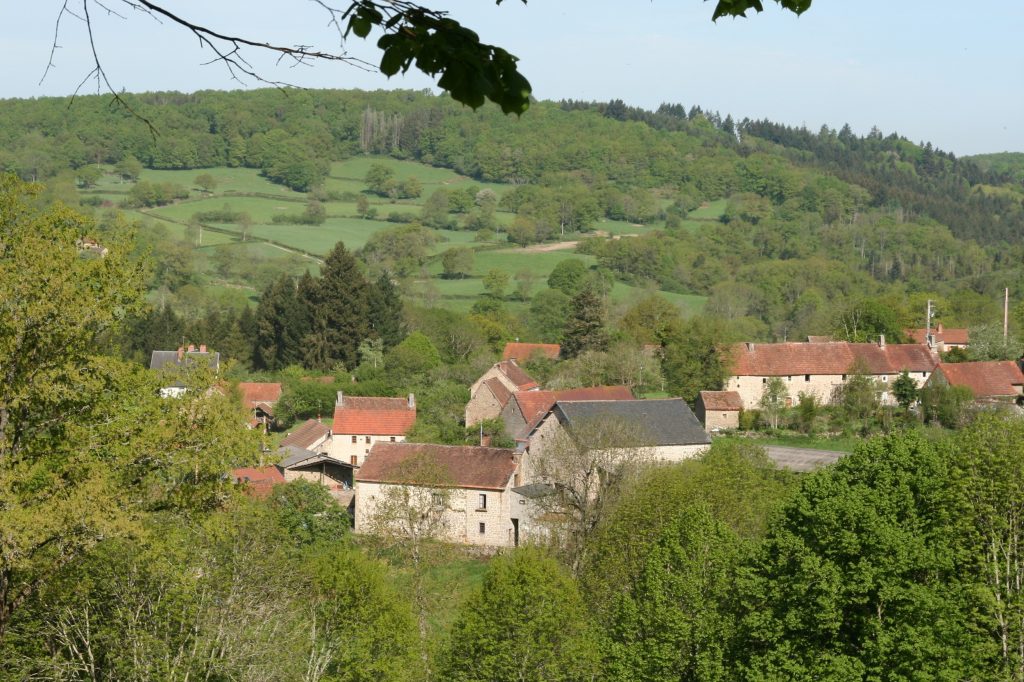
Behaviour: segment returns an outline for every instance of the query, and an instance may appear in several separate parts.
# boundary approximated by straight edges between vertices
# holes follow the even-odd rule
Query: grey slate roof
[[[157,370],[166,369],[170,370],[182,367],[191,367],[204,362],[214,371],[219,370],[220,352],[185,352],[183,360],[179,363],[177,351],[164,351],[154,350],[151,356],[150,369]]]
[[[593,401],[558,401],[553,409],[560,414],[560,419],[571,428],[573,423],[584,424],[589,421],[611,418],[621,419],[640,425],[651,440],[647,445],[656,446],[710,444],[710,438],[685,401],[677,398],[672,399]]]
[[[324,461],[342,466],[351,467],[351,464],[336,459],[324,453],[318,453],[295,446],[290,445],[279,448],[279,452],[286,457],[277,465],[282,469],[287,469],[299,465],[317,463]]]

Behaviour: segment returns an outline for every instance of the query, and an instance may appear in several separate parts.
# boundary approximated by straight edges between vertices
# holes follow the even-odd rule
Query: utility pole
[[[1006,345],[1008,337],[1008,293],[1009,289],[1005,287],[1004,292],[1004,308],[1003,331],[1004,346]]]
[[[932,300],[928,298],[927,302],[926,321],[926,333],[925,338],[926,344],[930,347],[933,345],[931,336],[930,325],[932,317]]]

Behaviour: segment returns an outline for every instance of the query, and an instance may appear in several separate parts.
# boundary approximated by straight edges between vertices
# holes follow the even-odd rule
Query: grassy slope
[[[354,200],[326,202],[328,218],[324,225],[272,224],[273,216],[301,213],[307,196],[267,181],[253,168],[215,168],[179,171],[144,170],[142,180],[174,183],[191,189],[190,198],[172,205],[139,211],[128,211],[129,215],[144,219],[144,230],[156,225],[171,237],[198,245],[198,233],[186,226],[194,213],[223,209],[247,212],[254,221],[249,233],[250,241],[243,245],[239,226],[230,224],[213,225],[219,231],[203,230],[202,245],[196,251],[199,287],[214,293],[240,288],[225,282],[214,272],[213,249],[229,249],[263,269],[296,274],[315,267],[315,262],[288,252],[289,248],[323,257],[338,240],[351,249],[360,249],[373,234],[396,226],[382,219],[369,220],[357,218]],[[435,258],[428,266],[429,279],[420,281],[434,304],[466,311],[483,291],[482,278],[491,268],[505,271],[512,277],[525,270],[534,276],[533,292],[540,291],[554,266],[564,258],[577,257],[592,265],[594,258],[576,254],[571,249],[543,252],[476,242],[474,232],[434,230],[438,240],[432,251],[436,255],[453,246],[464,245],[478,250],[471,276],[460,280],[441,279],[441,261]],[[468,185],[481,189],[488,188],[502,196],[511,186],[476,182],[450,170],[430,167],[415,162],[376,157],[357,157],[332,164],[326,186],[329,191],[356,194],[365,190],[364,176],[373,164],[382,164],[393,169],[397,180],[415,176],[424,186],[419,199],[397,201],[367,195],[379,218],[395,213],[417,215],[427,197],[439,187],[452,189]],[[95,188],[82,193],[119,203],[132,186],[108,175]],[[595,225],[595,229],[614,235],[643,234],[662,227],[604,220]],[[685,227],[697,230],[705,221],[715,219],[724,211],[724,200],[693,211]],[[689,316],[703,308],[704,297],[660,292]],[[612,305],[624,303],[642,294],[641,289],[616,282],[611,294]],[[205,172],[217,179],[217,187],[209,195],[196,188],[194,179]],[[512,213],[498,212],[498,222],[505,226],[514,219]],[[510,300],[509,307],[514,311],[522,310],[527,304]],[[261,244],[266,239],[286,248]],[[577,239],[579,235],[565,235],[567,240]],[[516,285],[513,278],[508,291]]]

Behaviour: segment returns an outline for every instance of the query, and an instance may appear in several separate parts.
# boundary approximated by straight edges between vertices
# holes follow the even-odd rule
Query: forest
[[[239,379],[281,381],[280,429],[330,409],[336,395],[417,395],[416,442],[471,443],[485,432],[503,446],[498,425],[462,426],[468,388],[510,339],[562,343],[565,359],[525,363],[546,387],[625,384],[638,396],[683,396],[720,386],[729,369],[720,352],[733,341],[797,340],[814,333],[855,341],[902,338],[932,299],[946,325],[971,326],[973,359],[1020,357],[1024,306],[1014,304],[1009,341],[996,338],[1003,287],[1021,291],[1023,192],[1013,163],[965,159],[876,130],[861,138],[846,128],[813,132],[671,104],[649,112],[618,102],[535,102],[525,122],[485,109],[474,113],[426,92],[269,91],[126,94],[153,126],[101,99],[0,101],[0,351],[5,379],[0,395],[0,678],[60,680],[1024,680],[1023,423],[1004,414],[967,411],[949,395],[882,406],[869,388],[831,406],[801,403],[749,426],[857,438],[839,463],[806,475],[776,469],[756,438],[719,437],[705,456],[679,465],[626,467],[607,480],[600,513],[570,547],[555,541],[489,555],[435,542],[362,537],[322,488],[297,482],[256,500],[224,475],[233,467],[267,464],[280,433],[241,429],[248,417],[227,384]],[[206,343],[226,358],[221,376],[196,371],[182,400],[161,400],[147,358],[184,342]]]

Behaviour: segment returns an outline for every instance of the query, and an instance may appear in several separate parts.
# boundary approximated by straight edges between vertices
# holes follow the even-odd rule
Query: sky
[[[619,100],[652,110],[665,102],[701,107],[740,118],[762,118],[815,130],[849,123],[857,134],[867,134],[873,126],[962,155],[1024,149],[1024,0],[815,0],[810,10],[799,18],[767,0],[765,13],[711,22],[714,0],[543,0],[490,2],[486,0],[422,0],[431,7],[444,9],[486,41],[516,54],[537,99]],[[113,88],[128,91],[227,89],[262,86],[250,78],[238,83],[221,64],[205,64],[211,57],[186,30],[133,11],[123,0],[102,0],[118,16],[89,0],[95,45]],[[0,4],[0,97],[68,96],[93,67],[84,23],[66,14],[62,20],[52,67],[41,83],[54,41],[55,21],[65,0],[37,0]],[[285,45],[303,44],[336,51],[340,40],[315,0],[163,0],[170,11],[219,31]],[[310,66],[277,65],[266,55],[248,52],[253,65],[264,78],[303,87],[437,89],[432,79],[417,73],[392,78],[337,62]],[[353,38],[343,46],[351,56],[376,63],[380,57],[372,42]],[[68,0],[68,7],[80,13],[83,0]],[[96,92],[95,82],[87,82],[82,92]]]

